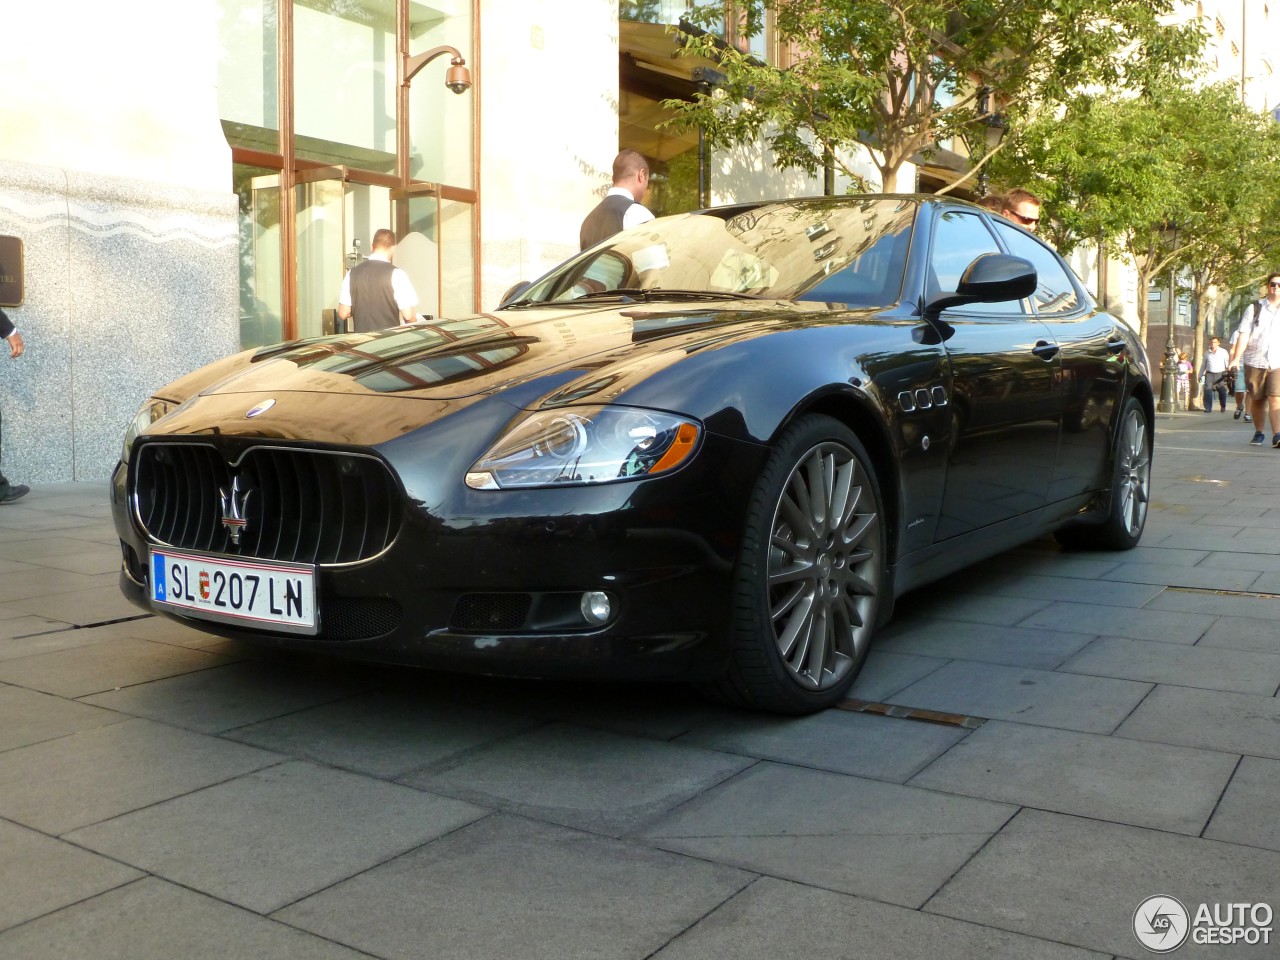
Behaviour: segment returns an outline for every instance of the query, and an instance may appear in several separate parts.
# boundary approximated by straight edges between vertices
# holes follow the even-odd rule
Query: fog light
[[[586,621],[593,625],[601,625],[609,621],[612,611],[612,603],[608,594],[602,591],[588,591],[583,594],[580,606],[581,613]]]

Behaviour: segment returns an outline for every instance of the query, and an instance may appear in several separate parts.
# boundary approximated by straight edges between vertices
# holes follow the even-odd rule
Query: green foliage
[[[1147,86],[1182,69],[1199,51],[1203,41],[1199,26],[1165,27],[1159,18],[1173,8],[1173,0],[873,0],[737,0],[702,4],[690,16],[706,32],[681,34],[686,53],[717,61],[727,80],[691,102],[667,101],[677,114],[672,123],[680,129],[702,127],[712,145],[726,148],[764,138],[778,155],[778,166],[816,172],[826,151],[840,152],[861,143],[870,148],[887,190],[895,189],[898,169],[915,154],[953,136],[982,145],[988,114],[980,110],[978,90],[983,84],[994,92],[993,106],[1013,122],[1065,101],[1083,87]],[[772,14],[779,45],[790,51],[788,68],[779,70],[723,44],[717,36],[727,17],[740,17],[748,35],[765,22],[765,13]]]

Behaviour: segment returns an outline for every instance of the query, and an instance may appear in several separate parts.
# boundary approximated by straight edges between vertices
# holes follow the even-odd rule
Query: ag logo
[[[1133,917],[1133,927],[1135,935],[1142,946],[1153,953],[1162,954],[1173,952],[1184,943],[1189,933],[1190,917],[1182,903],[1173,897],[1158,895],[1146,899],[1138,907]]]

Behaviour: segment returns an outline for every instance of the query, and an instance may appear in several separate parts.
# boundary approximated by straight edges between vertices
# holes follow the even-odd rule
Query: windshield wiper
[[[665,300],[724,300],[735,299],[758,300],[763,298],[749,294],[727,291],[716,291],[685,289],[647,288],[621,288],[612,290],[588,293],[567,302],[613,299],[628,301],[661,302]]]

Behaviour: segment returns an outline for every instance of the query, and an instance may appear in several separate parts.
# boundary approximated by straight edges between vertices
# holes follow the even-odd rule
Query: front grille
[[[255,446],[244,451],[232,463],[213,445],[197,442],[154,442],[140,444],[130,482],[140,524],[153,540],[169,546],[262,559],[311,564],[351,563],[377,555],[397,537],[403,513],[400,491],[390,471],[381,460],[368,455],[273,446]],[[238,514],[243,518],[238,545],[232,541],[232,526],[223,521]],[[223,498],[233,493],[233,480],[240,495],[238,512],[224,507]]]

